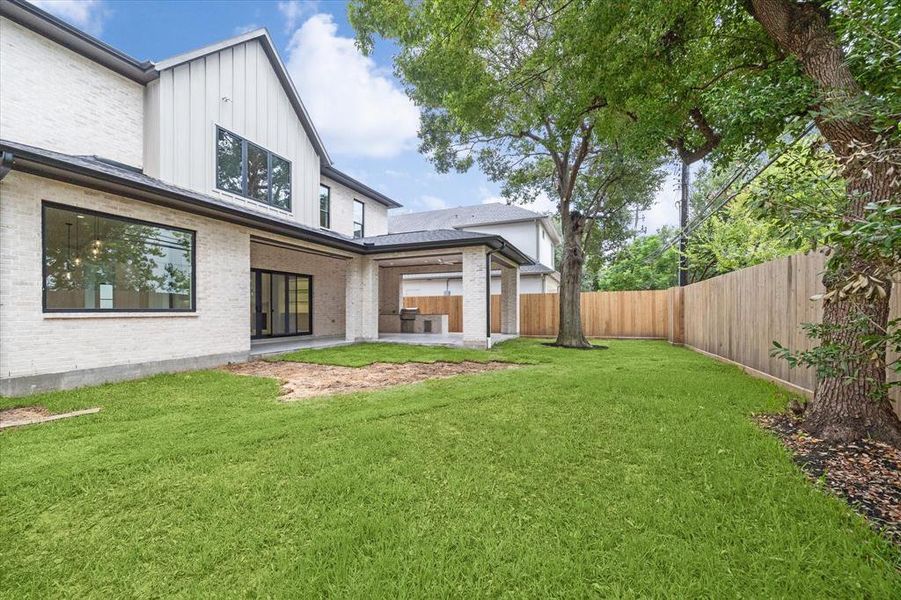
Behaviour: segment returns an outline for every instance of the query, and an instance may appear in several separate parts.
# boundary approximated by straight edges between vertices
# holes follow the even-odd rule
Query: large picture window
[[[319,206],[320,218],[320,227],[326,228],[330,228],[330,188],[324,185],[320,185],[319,192],[320,208]]]
[[[353,211],[353,238],[360,238],[365,237],[365,204],[358,200],[354,200]]]
[[[285,159],[254,144],[222,128],[217,128],[216,159],[216,188],[239,195],[286,210],[291,210],[291,163]]]
[[[44,311],[51,312],[116,311],[193,311],[195,294],[195,232],[49,203],[43,203],[43,275]]]

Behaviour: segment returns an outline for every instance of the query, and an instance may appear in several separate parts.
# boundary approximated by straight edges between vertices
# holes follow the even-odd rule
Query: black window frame
[[[356,231],[356,226],[359,222],[360,228],[360,234],[359,238],[365,238],[366,203],[357,199],[354,199],[354,209],[358,204],[362,207],[361,214],[361,221],[356,221],[355,216],[355,209],[352,215],[353,232],[353,237],[357,240]]]
[[[248,200],[280,210],[292,212],[293,208],[293,187],[292,183],[293,169],[292,161],[223,127],[216,125],[215,148],[215,170],[214,177],[216,189],[222,192],[239,196]],[[241,186],[242,190],[240,193],[219,187],[219,150],[218,142],[220,131],[236,138],[241,141]],[[248,186],[248,145],[252,145],[266,153],[267,159],[267,199],[264,201],[249,195]],[[273,191],[272,178],[272,160],[273,156],[287,163],[289,168],[288,189],[288,204],[286,208],[274,204],[272,196]]]
[[[321,228],[331,229],[331,187],[327,185],[320,183],[319,223]],[[327,191],[327,210],[323,213],[321,201],[322,197],[321,193],[323,188]],[[323,217],[325,216],[326,225],[322,225]]]
[[[314,275],[306,273],[301,273],[259,268],[253,268],[250,269],[250,274],[257,282],[261,281],[261,274],[292,276],[308,280],[309,326],[309,332],[288,333],[273,335],[259,335],[255,333],[251,334],[251,340],[268,339],[303,336],[312,336],[314,333]],[[262,330],[258,323],[254,323],[254,332]],[[286,301],[288,300],[287,295],[287,285],[286,288]],[[286,323],[288,319],[288,315],[286,312]]]
[[[196,295],[197,291],[197,271],[196,267],[197,257],[197,234],[195,230],[118,215],[45,200],[41,202],[41,250],[42,272],[42,313],[197,313]],[[47,233],[46,212],[47,208],[72,211],[77,213],[135,224],[166,229],[191,234],[191,279],[190,308],[47,308],[47,270],[46,237]]]

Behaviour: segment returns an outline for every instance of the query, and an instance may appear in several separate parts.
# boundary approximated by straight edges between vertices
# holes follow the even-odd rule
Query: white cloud
[[[530,202],[521,202],[516,204],[527,209],[544,214],[553,214],[557,212],[556,201],[552,199],[545,193],[541,192]],[[481,204],[500,203],[509,203],[503,196],[491,194],[483,185],[479,190],[482,197]]]
[[[419,121],[419,111],[391,79],[381,72],[371,58],[363,56],[356,48],[353,39],[337,36],[337,26],[329,14],[316,14],[310,18],[295,32],[289,45],[287,67],[318,129],[325,139],[328,148],[336,154],[382,158],[392,157],[415,146]]]
[[[32,4],[65,20],[94,36],[100,35],[108,11],[101,0],[30,0]]]
[[[445,200],[436,196],[430,195],[424,195],[419,198],[418,203],[420,205],[427,210],[435,210],[447,208],[447,204]]]
[[[285,19],[285,31],[292,31],[304,15],[315,12],[318,8],[318,1],[314,0],[288,0],[278,2],[277,7],[279,11]]]
[[[260,25],[254,23],[250,23],[245,25],[237,26],[233,29],[233,35],[240,35],[260,28]]]

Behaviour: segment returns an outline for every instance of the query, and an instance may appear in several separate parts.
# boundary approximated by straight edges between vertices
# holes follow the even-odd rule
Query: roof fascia
[[[71,184],[131,198],[261,230],[362,255],[370,255],[403,250],[454,248],[485,246],[497,251],[506,258],[521,265],[535,262],[499,235],[488,235],[457,240],[436,240],[423,242],[401,243],[379,246],[369,243],[339,239],[319,232],[248,212],[236,207],[223,206],[171,190],[162,190],[146,184],[112,174],[73,164],[20,148],[0,146],[0,151],[13,154],[11,170],[49,178]]]
[[[5,17],[34,32],[131,80],[143,85],[157,78],[159,74],[150,61],[140,61],[108,45],[47,12],[23,0],[0,0],[0,15]]]
[[[320,167],[320,174],[333,180],[373,199],[390,208],[398,208],[403,206],[401,204],[357,180],[342,172],[330,165]]]

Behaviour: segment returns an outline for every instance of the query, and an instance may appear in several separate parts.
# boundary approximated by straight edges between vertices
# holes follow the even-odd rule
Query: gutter
[[[15,170],[93,189],[123,196],[265,231],[362,255],[371,255],[385,252],[418,249],[455,248],[483,245],[502,252],[510,259],[520,264],[534,264],[530,258],[497,235],[486,235],[481,237],[455,240],[437,240],[414,243],[377,245],[373,243],[340,238],[262,215],[252,214],[242,209],[206,199],[199,193],[170,186],[160,187],[135,179],[121,176],[59,159],[16,146],[10,147],[0,143],[0,174],[5,175],[11,170],[15,151]]]
[[[379,246],[366,241],[367,254],[380,254],[378,253],[415,249],[426,249],[457,248],[481,245],[489,246],[492,252],[501,252],[507,257],[521,265],[531,265],[535,262],[519,250],[505,241],[500,235],[486,235],[485,237],[461,239],[457,240],[442,240],[426,241],[413,244],[388,244]]]
[[[381,193],[349,176],[329,164],[321,166],[319,173],[353,190],[365,195],[390,208],[397,208],[402,207],[402,205]]]
[[[87,34],[55,16],[23,0],[0,0],[0,14],[30,30],[133,81],[143,85],[157,78],[159,74],[151,62],[138,60]]]
[[[251,214],[238,208],[211,202],[172,190],[163,189],[144,183],[76,165],[19,149],[16,153],[16,171],[53,179],[67,183],[82,186],[192,213],[240,225],[261,229],[265,231],[360,254],[365,253],[365,248],[357,242],[345,240],[260,215]],[[12,153],[0,150],[6,155]]]
[[[2,151],[0,154],[0,181],[2,181],[11,170],[15,158],[12,152]]]

